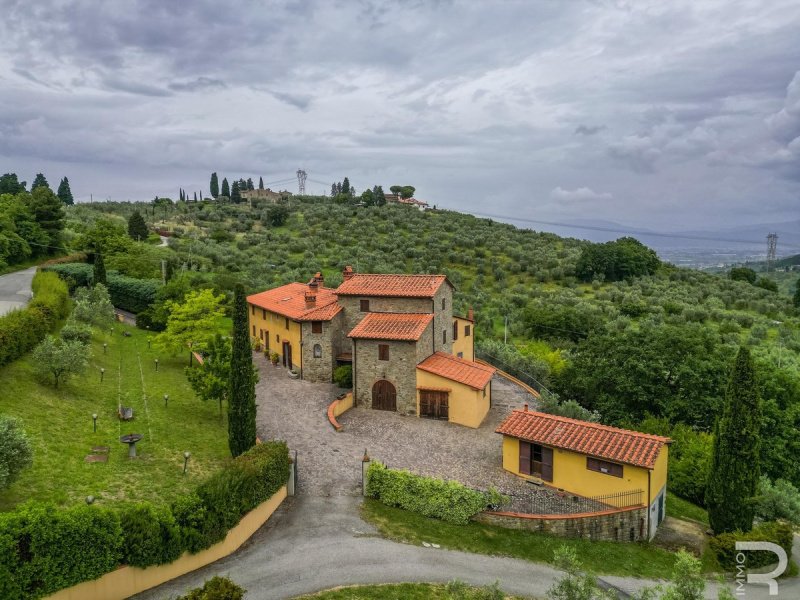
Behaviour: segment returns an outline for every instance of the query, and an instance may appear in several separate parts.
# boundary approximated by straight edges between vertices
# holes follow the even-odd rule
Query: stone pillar
[[[367,495],[367,473],[371,460],[367,453],[366,448],[362,460],[362,494],[365,498]]]
[[[287,483],[287,496],[295,496],[295,473],[296,465],[295,460],[291,459],[290,462],[290,468],[289,477]]]

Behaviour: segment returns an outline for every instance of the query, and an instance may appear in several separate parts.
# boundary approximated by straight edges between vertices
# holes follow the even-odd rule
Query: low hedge
[[[185,551],[196,553],[223,539],[229,529],[237,524],[246,513],[268,499],[284,485],[288,479],[290,460],[285,442],[269,442],[255,447],[235,459],[200,485],[196,493],[181,498],[170,506],[154,506],[144,503],[110,507],[80,505],[66,509],[34,503],[19,506],[14,511],[0,514],[0,598],[35,599],[84,581],[95,579],[123,564],[143,567],[171,562]]]
[[[711,538],[709,544],[719,563],[726,570],[734,571],[737,565],[736,558],[738,552],[735,548],[736,541],[765,541],[777,544],[786,551],[787,557],[791,558],[792,551],[793,533],[791,525],[784,522],[765,522],[756,526],[749,532],[745,533],[737,532],[721,534]],[[747,551],[745,555],[747,560],[746,565],[748,569],[765,566],[776,562],[777,558],[771,551]]]
[[[26,307],[12,312],[0,318],[0,366],[7,364],[19,358],[37,345],[49,333],[55,329],[56,325],[68,315],[70,307],[68,288],[56,274],[39,272],[33,277],[32,286],[34,297]]]
[[[487,493],[471,489],[456,481],[449,481],[417,475],[405,470],[393,470],[374,460],[367,470],[367,495],[391,506],[397,507],[426,516],[457,524],[466,524],[473,515],[486,510],[487,506],[501,503],[501,495],[493,489]]]
[[[161,285],[158,280],[138,279],[122,275],[114,271],[110,271],[107,275],[107,285],[112,302],[115,307],[134,313],[138,313],[147,309],[155,300],[156,293]],[[71,294],[78,287],[87,287],[93,284],[93,266],[85,263],[69,263],[46,266],[43,270],[54,272],[68,282]]]

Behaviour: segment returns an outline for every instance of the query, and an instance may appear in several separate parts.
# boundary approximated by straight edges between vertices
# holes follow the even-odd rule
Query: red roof
[[[297,283],[291,283],[283,286],[248,296],[247,301],[248,303],[297,321],[310,320],[329,320],[342,309],[336,304],[337,298],[332,289],[320,286],[316,292],[316,302],[312,307],[307,306],[305,299],[305,293],[310,290],[309,284]]]
[[[337,288],[336,294],[343,295],[397,297],[433,298],[440,287],[448,279],[443,275],[417,275],[395,274],[354,274]]]
[[[669,438],[622,429],[590,422],[533,411],[515,410],[497,427],[496,432],[518,438],[525,441],[568,450],[616,462],[652,469],[662,447],[672,442]]]
[[[470,361],[442,352],[436,352],[419,364],[417,368],[469,386],[477,390],[485,388],[497,369]]]
[[[419,339],[433,318],[434,314],[398,313],[368,313],[362,320],[347,336],[354,338],[388,340],[400,340],[415,341]]]

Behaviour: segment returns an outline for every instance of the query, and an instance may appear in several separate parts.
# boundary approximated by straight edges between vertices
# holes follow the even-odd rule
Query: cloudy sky
[[[415,184],[418,197],[443,207],[539,219],[605,220],[662,230],[798,220],[800,213],[800,3],[796,0],[644,0],[407,1],[235,2],[2,0],[4,17],[0,23],[0,168],[29,181],[41,170],[53,184],[67,174],[79,199],[151,199],[155,194],[177,197],[177,187],[207,192],[210,171],[233,178],[264,175],[265,182],[287,180],[300,166],[308,172],[310,192],[329,191],[331,182],[347,175],[359,191],[376,184]]]

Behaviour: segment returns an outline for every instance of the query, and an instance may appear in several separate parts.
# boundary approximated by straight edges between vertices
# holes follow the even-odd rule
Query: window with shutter
[[[369,312],[370,310],[370,301],[367,299],[361,299],[360,302],[360,311],[363,312]]]
[[[378,349],[379,350],[378,355],[379,353],[378,359],[384,361],[389,361],[389,344],[379,344]]]
[[[454,320],[453,325],[453,336],[452,338],[455,342],[458,338],[458,322]]]
[[[587,469],[593,471],[621,478],[623,477],[623,466],[619,464],[591,457],[587,457]]]
[[[471,334],[471,326],[469,325],[465,325],[465,337],[469,337]]]
[[[519,443],[519,468],[520,474],[527,475],[531,475],[531,444],[520,440]]]
[[[312,321],[311,329],[313,333],[317,334],[321,334],[322,332],[322,322],[320,321]]]

